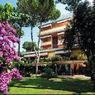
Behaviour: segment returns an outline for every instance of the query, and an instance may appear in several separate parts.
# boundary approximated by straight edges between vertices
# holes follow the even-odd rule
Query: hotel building
[[[64,43],[63,45],[64,39],[64,33],[66,29],[67,25],[71,24],[70,23],[71,18],[66,18],[68,19],[65,19],[54,22],[46,24],[43,24],[41,27],[40,36],[39,34],[40,38],[40,50],[41,48],[40,53],[40,57],[51,57],[55,55],[61,55],[62,57],[65,56],[65,57],[67,56],[71,57],[69,55],[70,53],[64,49]],[[59,64],[65,64],[63,63],[68,64],[69,64],[69,72],[71,67],[73,70],[74,68],[78,69],[80,67],[86,67],[83,63],[86,61],[84,60],[80,60],[76,61],[78,60],[72,61],[73,60],[69,61],[71,60],[68,61],[68,60],[64,62],[62,61],[61,60]],[[31,60],[36,58],[36,56],[35,52],[25,52],[24,54],[24,58],[29,59],[27,58],[31,59]],[[74,49],[71,54],[71,56],[74,55],[76,56],[81,54],[81,52],[78,48],[74,48]]]
[[[65,19],[54,22],[46,24],[43,24],[41,27],[40,36],[39,34],[40,38],[40,49],[41,47],[40,56],[43,57],[51,57],[55,55],[62,55],[62,56],[66,54],[67,53],[69,52],[65,50],[64,49],[64,45],[63,44],[64,38],[64,34],[65,30],[71,19],[72,18],[68,18],[66,19]],[[35,52],[25,52],[24,55],[25,58],[30,58],[28,57],[32,58],[36,57],[36,56]]]

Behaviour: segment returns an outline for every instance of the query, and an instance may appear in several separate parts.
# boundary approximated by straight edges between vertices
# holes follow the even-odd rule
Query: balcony
[[[50,41],[48,42],[43,42],[42,41],[41,46],[51,45],[53,43]]]
[[[66,28],[66,26],[62,26],[62,27],[53,28],[48,30],[42,31],[41,30],[40,36],[46,35],[59,32],[60,31],[64,31]]]

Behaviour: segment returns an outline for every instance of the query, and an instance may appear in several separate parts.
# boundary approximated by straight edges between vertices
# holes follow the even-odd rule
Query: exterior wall
[[[81,59],[81,60],[86,59],[87,59],[87,56],[79,49],[74,49],[73,51],[72,49],[71,56],[72,58]]]
[[[53,35],[54,34],[50,35],[52,36],[41,38],[41,48],[44,49],[48,49],[59,48],[63,48],[64,34],[59,35],[57,34]]]
[[[42,29],[41,27],[41,32],[46,32],[44,31],[49,30],[55,28],[66,26],[68,23],[69,25],[69,21],[71,20],[65,20],[67,21],[61,20],[63,21],[56,22],[49,25],[45,25],[47,26],[43,25]]]
[[[52,43],[51,38],[52,40],[51,35],[47,36],[45,36],[41,38],[41,48],[44,49],[51,49],[52,47]]]
[[[63,42],[64,40],[64,32],[66,27],[69,23],[70,20],[64,20],[66,21],[62,20],[60,21],[46,25],[43,25],[41,29],[41,34],[40,32],[41,36],[40,34],[41,40],[41,47],[43,50],[48,49],[60,48],[64,48]]]
[[[56,54],[61,54],[61,55],[66,53],[68,51],[64,52],[66,51],[63,51],[64,45],[63,46],[64,36],[64,32],[66,28],[66,26],[70,23],[68,22],[72,19],[71,18],[67,18],[69,19],[57,21],[49,24],[42,25],[40,33],[39,37],[40,35],[40,43],[41,41],[40,45],[41,49],[40,53],[42,54],[43,51],[44,52],[48,54],[43,56],[45,56],[50,57],[50,56],[54,56]],[[30,55],[29,52],[26,52],[29,54],[25,54],[25,57],[30,57],[28,56],[32,57],[35,57],[35,52],[32,52]],[[40,55],[42,56],[44,55]]]
[[[51,57],[55,55],[55,52],[53,51],[49,51],[48,53],[48,57]]]

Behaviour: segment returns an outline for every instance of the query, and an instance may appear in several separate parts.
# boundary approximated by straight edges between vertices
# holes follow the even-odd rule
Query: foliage
[[[0,92],[3,92],[1,93],[5,95],[8,94],[8,86],[10,82],[13,78],[20,79],[18,80],[22,79],[22,77],[19,72],[16,68],[13,68],[11,72],[9,73],[5,70],[7,69],[3,67],[3,71],[2,69],[3,72],[0,73]],[[6,72],[5,73],[5,71],[6,71]]]
[[[36,20],[37,16],[37,6],[38,8],[37,3],[39,1],[35,0],[30,1],[32,0],[18,0],[17,3],[17,10],[22,13],[24,14],[22,15],[26,15],[28,17],[27,21],[29,21],[25,24],[28,26],[31,26],[31,39],[33,42],[33,30],[32,32],[33,26],[34,28],[37,22],[37,18]]]
[[[16,30],[6,21],[2,21],[4,22],[0,22],[0,57],[4,58],[3,59],[1,63],[0,64],[8,64],[12,61],[14,60],[18,60],[19,58],[14,48],[14,46],[15,48],[14,43],[18,43],[19,41],[19,39],[16,35]]]
[[[54,2],[54,0],[46,0],[48,1],[43,0],[39,0],[39,1],[38,5],[39,3],[38,7],[40,9],[42,9],[38,11],[38,15],[39,19],[38,17],[39,21],[40,22],[45,22],[49,20],[53,20],[57,19],[60,15],[60,11],[56,9]]]
[[[24,65],[24,63],[25,62],[21,61],[16,62],[18,61],[13,61],[12,64],[14,67],[19,68],[19,67]]]
[[[53,69],[52,69],[49,67],[45,67],[44,70],[44,72],[41,76],[41,77],[49,79],[54,77],[58,77],[57,76],[54,72]]]
[[[57,1],[64,3],[62,4],[67,4],[66,9],[66,10],[71,11],[75,11],[81,0],[59,0]]]
[[[24,42],[23,47],[25,49],[27,50],[25,51],[34,51],[34,46],[36,50],[38,49],[36,43],[34,42]]]
[[[32,72],[32,65],[27,62],[25,62],[21,60],[22,61],[15,62],[17,61],[13,61],[12,63],[14,67],[18,68],[21,74],[25,77],[30,77],[30,75]]]
[[[82,59],[86,60],[87,58],[85,54],[83,53],[84,52],[79,49],[75,50],[72,50],[70,54],[70,59],[79,60],[84,60]]]
[[[47,62],[47,63],[51,62],[51,59],[46,57],[42,57],[44,58],[40,58],[40,62]]]
[[[22,26],[25,26],[23,25],[27,22],[26,19],[27,21],[27,16],[17,12],[17,10],[9,3],[4,4],[6,5],[1,5],[0,3],[0,20],[2,21],[6,21],[10,22],[13,26],[13,28],[14,26],[17,31],[18,32],[16,32],[20,39],[24,34],[23,30],[22,32],[21,30]],[[19,40],[18,49],[18,53],[20,56],[20,42]]]
[[[31,0],[33,1],[29,0],[18,0],[17,4],[19,12],[21,12],[25,14],[29,15],[29,20],[28,21],[29,23],[27,24],[31,26],[31,39],[33,42],[33,35],[32,30],[35,25],[37,25],[37,23],[41,22],[45,22],[45,21],[57,19],[60,15],[60,12],[56,9],[54,4],[54,0],[45,0],[47,1],[43,0]]]
[[[95,69],[95,59],[94,61],[95,57],[95,30],[94,32],[95,28],[95,27],[93,27],[95,24],[95,11],[94,6],[90,6],[88,2],[86,0],[83,4],[83,2],[79,4],[76,11],[74,15],[73,22],[72,20],[71,26],[70,28],[66,30],[65,35],[65,41],[64,43],[67,48],[70,49],[74,48],[76,45],[78,49],[78,46],[84,53],[85,54],[86,54],[90,67],[91,72],[89,73],[91,73],[95,72],[94,67]]]
[[[58,61],[62,61],[62,57],[60,55],[56,55],[52,57],[51,58],[52,63],[53,62]]]
[[[33,1],[29,0],[18,0],[17,4],[18,8],[19,11],[23,13],[28,14],[31,18],[31,23],[33,27],[36,23],[36,20],[39,21],[43,22],[48,20],[52,19],[56,19],[55,15],[57,15],[57,19],[59,17],[60,13],[55,7],[54,2],[54,0],[46,0],[48,1],[42,0],[31,0]],[[54,18],[53,17],[54,15]]]
[[[17,29],[17,37],[18,35],[20,39],[24,34],[24,31],[20,29]]]
[[[4,20],[9,20],[12,15],[13,10],[14,10],[13,6],[9,3],[7,3],[3,6],[4,5],[0,4],[0,20],[6,21]]]
[[[39,34],[38,38],[39,36],[38,41],[38,51],[35,51],[37,57],[36,72],[37,74],[38,70],[38,65],[40,57],[39,54],[40,56],[39,52],[40,54],[39,50],[40,46],[39,43],[40,45],[40,32],[42,24],[42,23],[50,20],[54,20],[58,18],[60,16],[60,12],[56,9],[55,5],[54,0],[18,0],[17,4],[18,8],[19,11],[25,14],[28,14],[30,16],[30,20],[31,32],[31,39],[33,43],[33,35],[32,30],[35,25],[40,25],[38,26],[40,30],[39,29],[39,33],[38,36]]]
[[[17,29],[17,28],[16,26],[17,34],[18,38],[19,37],[18,50],[18,55],[21,56],[20,47],[20,40],[24,34],[24,31],[22,29],[22,27],[21,27]]]
[[[13,13],[12,11],[12,15],[10,19],[10,20],[13,24],[15,26],[19,28],[24,27],[22,26],[27,26],[28,22],[30,17],[26,14],[24,14],[20,12],[16,9],[14,9]]]

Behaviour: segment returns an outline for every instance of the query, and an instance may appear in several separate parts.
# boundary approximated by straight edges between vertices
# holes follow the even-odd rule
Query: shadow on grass
[[[56,90],[71,91],[78,94],[89,92],[93,92],[94,93],[93,89],[93,85],[91,81],[89,80],[85,80],[71,79],[57,78],[52,79],[50,80],[46,80],[42,78],[38,78],[40,77],[36,78],[25,78],[24,80],[20,81],[16,81],[16,80],[11,83],[10,87],[27,88],[43,89],[49,89]]]

